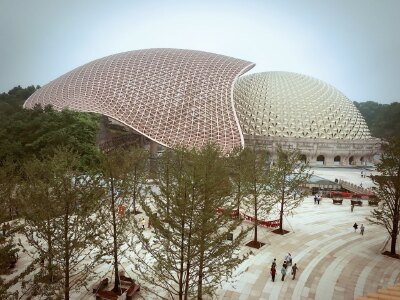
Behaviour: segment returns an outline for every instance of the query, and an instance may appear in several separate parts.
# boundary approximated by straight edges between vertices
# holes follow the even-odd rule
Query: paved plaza
[[[383,227],[369,224],[365,219],[370,213],[372,207],[368,206],[367,202],[361,207],[356,206],[353,213],[350,208],[350,199],[345,199],[342,205],[334,205],[330,198],[323,198],[319,205],[314,203],[313,197],[309,196],[291,215],[284,217],[284,229],[291,231],[283,236],[272,233],[270,229],[259,227],[259,241],[266,243],[260,250],[253,249],[243,246],[241,251],[254,253],[235,272],[234,282],[225,282],[217,293],[218,299],[347,299],[352,299],[391,285],[400,282],[400,261],[380,254],[389,236]],[[369,178],[361,178],[360,169],[322,168],[313,168],[314,174],[321,177],[332,180],[336,178],[358,184],[362,182],[364,186],[373,186]],[[293,263],[297,263],[299,269],[295,281],[290,275],[291,270],[288,266],[288,274],[282,283],[280,271],[285,256],[288,252],[292,254]],[[71,299],[94,299],[91,290],[90,291],[71,292]],[[277,258],[277,274],[275,282],[272,282],[269,272],[273,258]],[[100,267],[104,271],[104,277],[112,277],[111,259],[108,264]],[[356,221],[360,227],[364,223],[366,233],[362,236],[359,231],[355,232],[352,226]],[[121,263],[129,273],[133,267],[127,259],[121,257]],[[158,299],[142,290],[141,297],[145,299]],[[28,265],[27,255],[22,255],[19,262],[22,265]],[[277,215],[271,215],[269,219],[276,219]],[[146,228],[146,232],[150,234],[150,230]],[[98,281],[97,277],[93,283]]]
[[[319,205],[314,204],[313,197],[308,197],[292,216],[288,216],[284,221],[284,227],[291,232],[283,236],[274,234],[265,229],[260,230],[260,241],[268,243],[259,250],[252,250],[255,254],[241,266],[239,271],[243,272],[234,283],[225,283],[219,293],[219,299],[352,299],[400,281],[400,260],[393,259],[380,254],[388,235],[384,228],[369,224],[365,219],[369,214],[372,208],[368,206],[366,200],[364,206],[355,208],[352,214],[350,207],[350,200],[344,200],[342,205],[333,205],[331,199],[324,198]],[[333,177],[349,181],[357,184],[362,181],[368,185],[372,185],[368,178],[361,178],[359,169],[322,169],[314,169],[316,175],[329,179]],[[288,252],[292,253],[293,263],[297,263],[299,271],[294,281],[289,274],[282,283],[280,273],[284,257]],[[273,258],[277,258],[277,274],[275,282],[272,282],[269,271]],[[355,233],[353,227],[354,222],[366,227],[363,237],[359,231]]]

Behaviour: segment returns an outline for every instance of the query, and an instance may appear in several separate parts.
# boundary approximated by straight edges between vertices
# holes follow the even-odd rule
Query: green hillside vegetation
[[[26,99],[37,89],[33,86],[22,88],[19,86],[6,93],[0,94],[0,161],[8,160],[21,162],[35,156],[39,159],[54,153],[55,149],[61,146],[67,146],[78,153],[81,158],[81,163],[83,168],[88,167],[98,161],[98,150],[96,146],[96,138],[99,127],[99,115],[88,113],[84,113],[67,110],[60,112],[54,110],[50,107],[41,108],[39,106],[34,109],[23,109],[22,106]]]
[[[355,105],[359,110],[365,119],[368,126],[371,132],[372,136],[379,138],[400,137],[400,103],[396,102],[389,104],[380,104],[372,101],[368,101],[359,103],[358,102],[354,102]]]

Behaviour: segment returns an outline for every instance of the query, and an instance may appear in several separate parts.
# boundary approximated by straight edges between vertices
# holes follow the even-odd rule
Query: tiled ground
[[[283,236],[277,235],[264,228],[259,228],[259,240],[267,244],[259,250],[253,250],[254,254],[240,266],[236,273],[240,273],[233,283],[224,283],[218,293],[218,299],[319,299],[323,300],[336,299],[353,299],[357,296],[365,294],[400,281],[400,260],[395,260],[380,254],[388,235],[382,227],[368,224],[365,218],[369,215],[371,208],[366,205],[362,207],[355,207],[354,212],[350,212],[350,200],[344,200],[343,205],[333,205],[332,200],[324,198],[319,205],[315,205],[312,197],[308,197],[294,213],[284,219],[284,228],[291,232]],[[336,178],[345,180],[357,184],[363,182],[363,186],[371,186],[370,178],[361,178],[359,169],[326,169],[320,168],[313,171],[317,175],[332,180]],[[295,281],[289,275],[283,283],[278,272],[288,251],[292,254],[293,262],[298,264],[299,270]],[[277,258],[278,270],[276,281],[272,283],[269,271],[273,258]],[[71,295],[71,299],[94,299],[93,294],[90,291]],[[356,222],[365,225],[366,229],[363,237],[351,227]],[[142,291],[141,296],[145,299],[151,298]],[[248,247],[243,246],[244,251],[248,251]],[[105,266],[106,270],[110,270],[110,266]],[[123,261],[124,265],[129,266],[127,262]],[[275,219],[276,215],[270,218]]]
[[[274,234],[265,229],[261,229],[260,240],[268,244],[262,248],[254,251],[254,255],[239,268],[245,272],[237,277],[237,281],[233,283],[226,283],[219,291],[219,299],[352,299],[356,297],[400,281],[400,261],[379,254],[388,236],[385,230],[381,227],[369,224],[365,219],[369,214],[371,209],[367,204],[362,207],[355,207],[354,212],[350,212],[350,200],[344,200],[343,205],[333,205],[331,199],[324,198],[319,205],[315,205],[312,197],[308,197],[292,216],[288,216],[284,221],[284,227],[291,232],[283,236]],[[299,270],[295,280],[288,276],[283,283],[278,275],[276,281],[272,282],[269,270],[273,257],[277,257],[279,274],[286,252],[292,253],[293,262],[298,264]],[[356,183],[361,182],[360,170],[348,173],[344,170],[326,176],[329,170],[316,170],[315,174],[326,178],[333,177],[344,179]],[[364,236],[352,228],[354,221],[366,227]],[[340,176],[341,172],[346,172],[346,176]],[[362,179],[368,184],[368,179]]]

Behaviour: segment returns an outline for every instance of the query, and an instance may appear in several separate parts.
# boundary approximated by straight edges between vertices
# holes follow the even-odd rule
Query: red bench
[[[118,300],[118,294],[112,291],[101,291],[96,293],[96,300]]]
[[[333,198],[332,201],[333,199],[333,204],[338,204],[342,205],[343,203],[343,199],[341,198]]]
[[[139,291],[140,291],[140,286],[138,284],[132,283],[131,285],[126,292],[126,300],[132,300],[133,296]]]
[[[362,200],[353,200],[352,198],[351,203],[351,205],[358,206],[362,206],[363,202],[362,204]]]

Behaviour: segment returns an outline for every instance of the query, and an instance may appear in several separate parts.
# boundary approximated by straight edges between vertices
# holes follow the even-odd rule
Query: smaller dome
[[[360,139],[370,139],[371,135],[363,117],[351,101],[342,93],[331,85],[317,79],[305,75],[287,72],[266,72],[252,74],[240,77],[234,85],[234,100],[240,124],[244,134],[263,136],[303,138],[314,138],[347,140]]]

